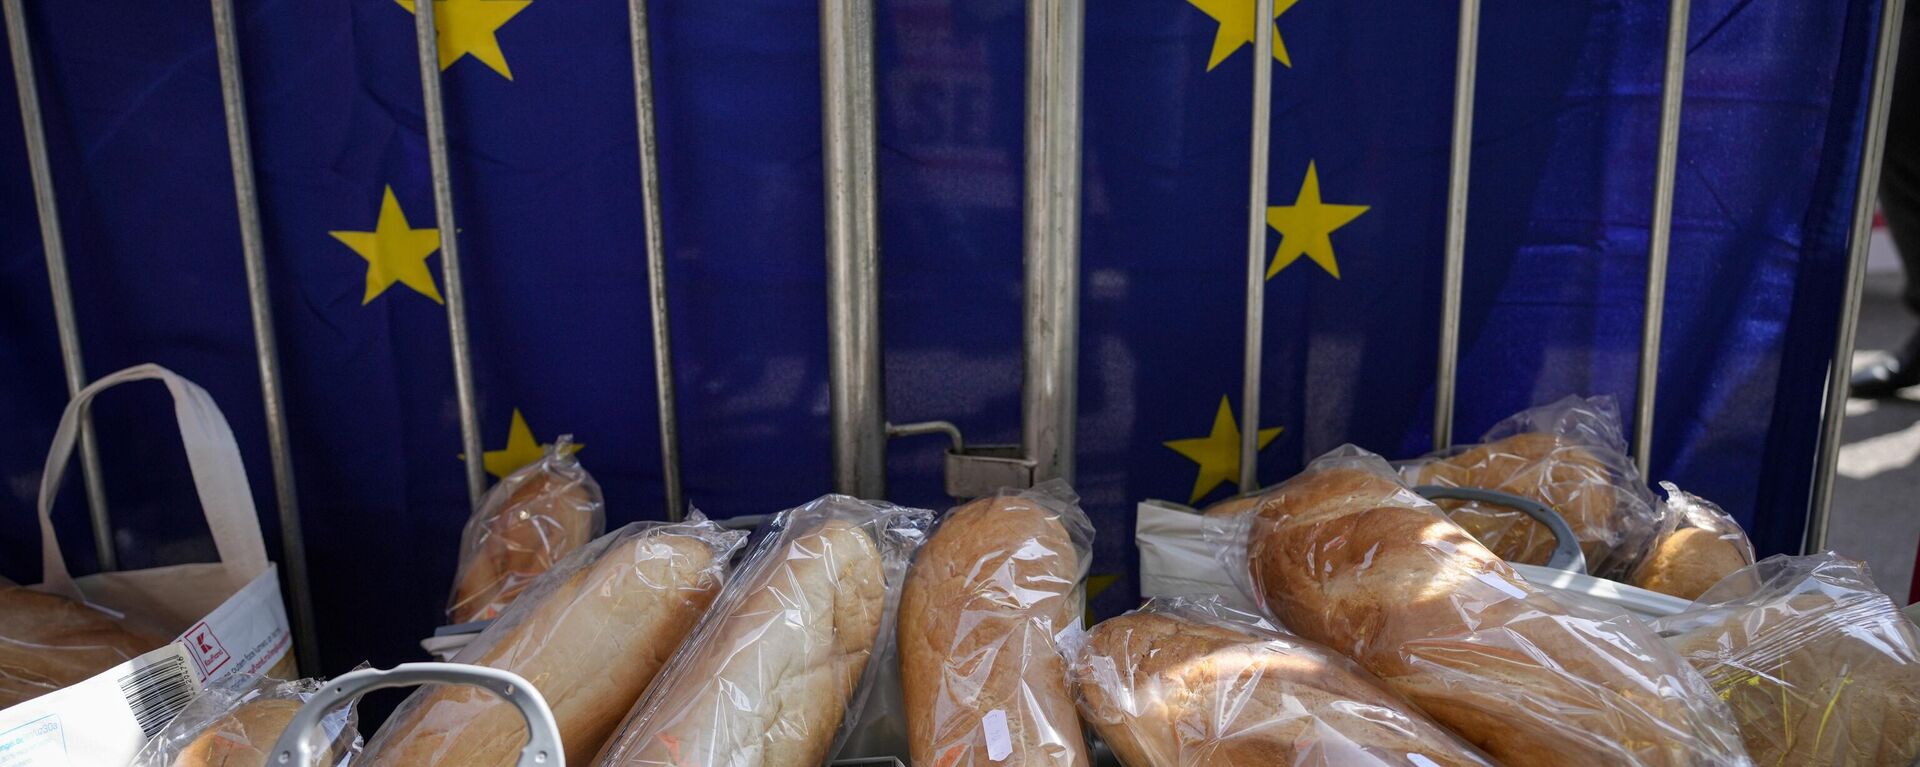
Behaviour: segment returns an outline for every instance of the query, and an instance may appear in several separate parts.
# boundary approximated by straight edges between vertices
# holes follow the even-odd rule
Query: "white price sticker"
[[[1475,576],[1478,580],[1500,591],[1511,598],[1518,599],[1524,599],[1528,596],[1526,592],[1498,575],[1491,573],[1482,573]]]
[[[1006,759],[1012,752],[1011,739],[1007,724],[1007,716],[1004,710],[996,709],[987,713],[982,719],[982,727],[984,732],[989,759],[997,762]]]

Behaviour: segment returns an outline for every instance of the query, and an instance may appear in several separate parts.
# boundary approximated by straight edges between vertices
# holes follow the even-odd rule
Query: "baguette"
[[[1284,624],[1301,635],[1346,653],[1434,718],[1509,767],[1578,764],[1667,766],[1736,763],[1740,752],[1727,710],[1699,676],[1642,624],[1626,615],[1596,617],[1580,614],[1529,584],[1472,536],[1399,484],[1378,457],[1350,449],[1331,455],[1268,493],[1257,511],[1248,540],[1248,568],[1259,598]]]
[[[752,570],[730,587],[728,596],[674,660],[674,667],[637,706],[593,765],[670,765],[677,767],[817,767],[826,760],[879,634],[885,610],[887,579],[874,540],[860,527],[837,517],[820,521],[808,518],[757,554]]]
[[[1277,764],[1312,767],[1491,767],[1490,763],[1339,654],[1305,641],[1221,622],[1202,622],[1175,615],[1136,611],[1095,626],[1073,672],[1086,718],[1127,767],[1263,767]]]
[[[719,531],[710,523],[632,528],[616,535],[595,559],[567,572],[553,571],[559,583],[530,590],[525,598],[536,602],[516,607],[460,654],[454,661],[513,671],[534,684],[553,711],[569,763],[587,764],[719,593],[734,533],[718,548],[700,529]],[[488,691],[473,686],[435,686],[416,691],[378,735],[366,754],[371,764],[398,767],[512,767],[527,740],[525,726],[517,710]]]
[[[951,510],[919,553],[904,583],[898,630],[901,676],[913,763],[938,767],[961,765],[1052,765],[1082,767],[1088,764],[1083,736],[1054,634],[1079,623],[1074,596],[1087,569],[1059,512],[1023,495],[981,499]],[[1088,528],[1083,514],[1074,509],[1079,527]]]
[[[565,556],[592,541],[604,529],[604,513],[598,487],[569,452],[571,446],[564,437],[541,460],[519,470],[488,491],[479,509],[463,529],[460,561],[447,611],[451,625],[496,618],[530,583]]]
[[[167,639],[134,631],[106,613],[69,599],[16,586],[0,587],[0,710],[85,680],[133,658],[167,644]]]

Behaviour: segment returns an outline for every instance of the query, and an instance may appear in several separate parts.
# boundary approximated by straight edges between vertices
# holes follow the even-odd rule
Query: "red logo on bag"
[[[201,672],[202,677],[209,676],[222,667],[230,660],[230,656],[205,622],[200,622],[183,635],[190,654]]]

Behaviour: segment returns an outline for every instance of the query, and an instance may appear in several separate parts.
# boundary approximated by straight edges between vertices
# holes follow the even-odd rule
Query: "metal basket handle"
[[[356,704],[361,695],[376,689],[413,686],[430,683],[463,684],[484,687],[515,706],[528,725],[529,741],[521,752],[517,767],[565,767],[565,755],[552,711],[538,690],[521,677],[509,671],[457,663],[407,663],[389,670],[365,669],[348,673],[335,679],[301,708],[275,743],[271,764],[292,767],[309,767],[325,748],[314,738],[323,717],[331,710]]]
[[[1529,498],[1508,493],[1480,488],[1421,485],[1413,488],[1414,492],[1433,500],[1448,499],[1482,502],[1518,509],[1547,527],[1555,537],[1556,545],[1546,564],[1550,568],[1588,574],[1588,564],[1578,544],[1577,536],[1561,515],[1550,507]]]

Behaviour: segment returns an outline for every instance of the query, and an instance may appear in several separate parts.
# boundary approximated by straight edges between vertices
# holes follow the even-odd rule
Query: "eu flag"
[[[626,4],[620,0],[434,0],[452,154],[453,222],[434,220],[410,0],[237,0],[242,56],[299,493],[327,671],[410,660],[440,617],[467,508],[463,460],[499,476],[567,433],[606,492],[610,525],[663,515]],[[1457,6],[1384,0],[1279,0],[1275,20],[1254,20],[1254,0],[1100,0],[1086,12],[1078,488],[1097,524],[1093,607],[1106,614],[1132,606],[1131,504],[1146,497],[1205,502],[1236,490],[1252,57],[1275,56],[1260,480],[1276,482],[1343,441],[1402,458],[1429,447]],[[1698,0],[1694,2],[1653,472],[1732,510],[1766,553],[1797,547],[1845,258],[1879,0]],[[687,496],[713,517],[776,511],[829,489],[818,5],[800,0],[652,0],[648,6],[658,109],[669,289]],[[1486,0],[1480,56],[1457,433],[1472,436],[1508,413],[1574,392],[1633,399],[1652,189],[1666,0]],[[93,375],[152,360],[200,382],[222,403],[242,443],[271,541],[277,534],[208,7],[197,1],[70,0],[27,4],[87,368]],[[973,443],[1018,441],[1025,4],[1011,0],[880,0],[876,22],[884,340],[889,421],[955,420]],[[65,394],[15,99],[5,94],[0,122],[0,574],[37,581],[33,492]],[[123,566],[141,567],[211,556],[160,394],[114,394],[96,419]],[[438,236],[449,225],[461,244],[484,456],[462,456]],[[923,438],[889,448],[894,501],[941,507],[941,443]],[[83,498],[70,486],[58,507],[72,562],[89,566]],[[1275,25],[1274,50],[1254,51],[1256,23]]]

